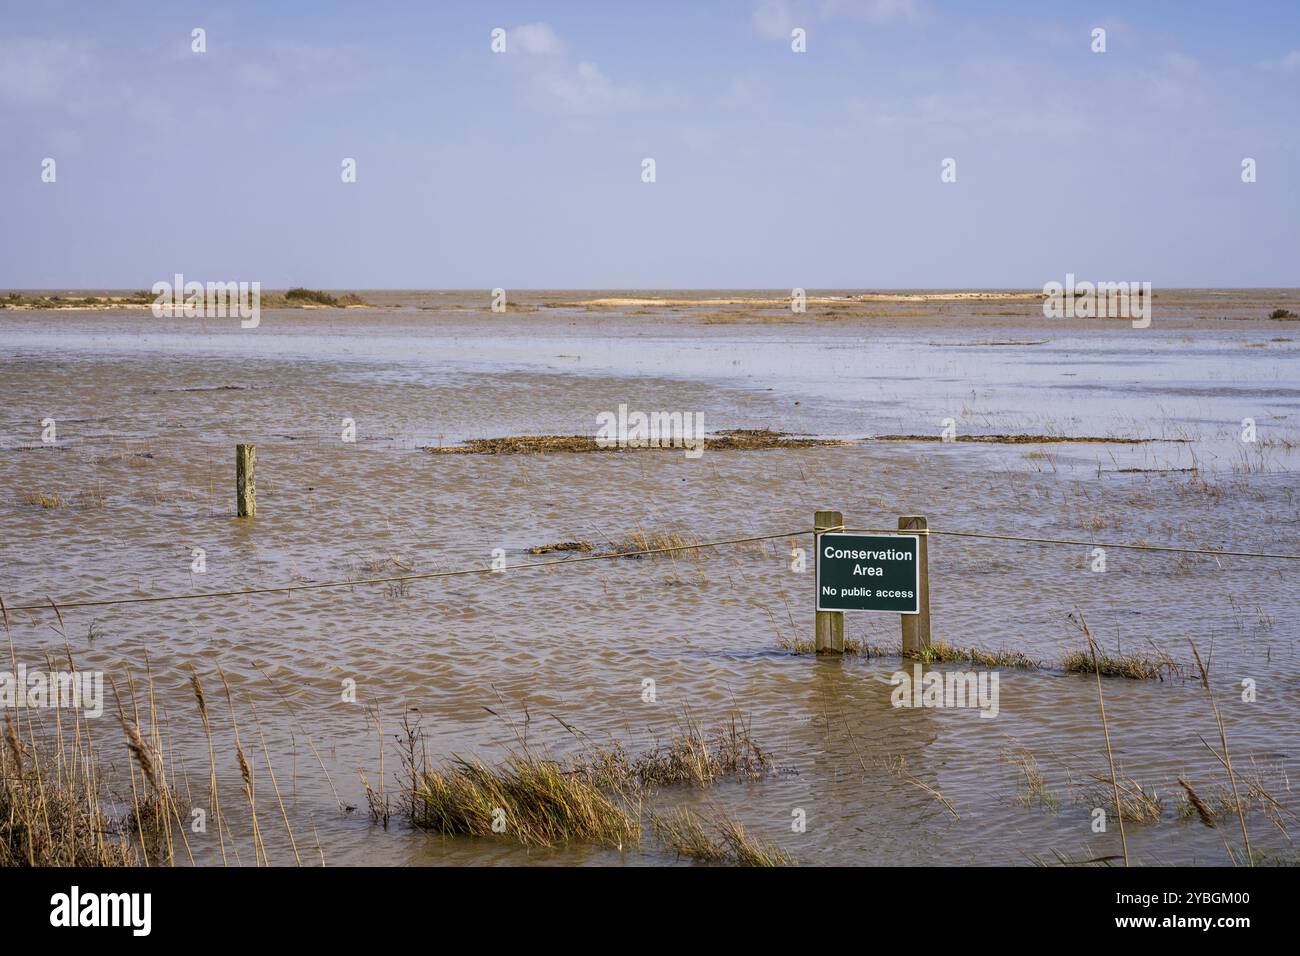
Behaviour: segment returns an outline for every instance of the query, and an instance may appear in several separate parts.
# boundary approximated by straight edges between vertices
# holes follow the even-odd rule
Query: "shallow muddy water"
[[[9,606],[289,585],[487,565],[498,547],[512,564],[539,561],[527,548],[572,539],[604,546],[640,529],[715,539],[810,529],[815,509],[839,509],[854,527],[894,527],[899,514],[925,514],[936,529],[1300,554],[1295,450],[1300,440],[1300,323],[1264,320],[1271,308],[1299,309],[1295,290],[1167,294],[1147,330],[1112,321],[1046,321],[1036,303],[882,304],[840,316],[719,315],[712,307],[587,308],[576,293],[519,296],[529,311],[494,316],[476,293],[365,293],[376,308],[266,311],[255,330],[231,320],[156,319],[148,312],[0,311],[0,594]],[[673,863],[649,837],[641,849],[529,849],[372,824],[361,779],[395,790],[401,719],[419,720],[432,759],[471,753],[493,761],[520,743],[566,755],[578,746],[561,721],[594,740],[643,749],[670,737],[686,711],[710,729],[738,710],[782,770],[762,780],[658,791],[653,806],[719,806],[804,863],[1013,864],[1117,855],[1120,834],[1090,829],[1107,764],[1094,677],[1063,673],[1059,661],[1086,645],[1068,615],[1082,613],[1104,651],[1172,657],[1188,679],[1101,681],[1119,771],[1162,799],[1161,820],[1127,827],[1130,855],[1144,863],[1226,863],[1241,834],[1231,818],[1214,830],[1178,816],[1179,776],[1212,795],[1229,781],[1201,738],[1217,744],[1219,728],[1192,666],[1191,639],[1209,663],[1235,766],[1293,813],[1300,698],[1299,563],[1108,549],[1105,573],[1091,571],[1091,548],[935,536],[930,546],[933,637],[960,646],[1023,651],[1045,668],[999,671],[999,710],[891,708],[888,677],[905,665],[896,657],[792,655],[781,642],[812,639],[813,574],[792,571],[791,548],[811,545],[806,535],[677,556],[599,561],[505,574],[134,605],[9,612],[14,655],[32,668],[69,649],[79,668],[102,670],[122,691],[151,672],[171,762],[203,802],[209,756],[188,680],[193,666],[217,699],[219,775],[244,864],[253,861],[217,665],[225,669],[258,785],[258,813],[272,863],[294,862],[265,769],[268,755],[304,863]],[[707,429],[767,428],[826,437],[939,434],[949,418],[958,432],[1159,439],[1148,443],[1023,445],[880,442],[800,449],[513,456],[429,455],[422,446],[517,434],[593,434],[599,412],[630,408],[700,412]],[[233,444],[257,443],[259,513],[252,522],[234,518]],[[847,635],[876,645],[898,644],[897,616],[848,614]],[[1258,810],[1246,817],[1255,850],[1293,857],[1286,832]],[[121,773],[128,754],[112,710],[92,726],[100,754]],[[1052,798],[1025,806],[1025,777],[1006,755],[1030,753]],[[221,862],[215,835],[190,837],[198,862]],[[1255,420],[1258,441],[1240,441],[1244,418]],[[343,419],[356,420],[356,443],[340,439]],[[44,419],[55,420],[57,442],[41,442]],[[204,549],[206,572],[192,573],[194,548]],[[1255,681],[1256,700],[1241,700],[1243,679]],[[656,702],[642,701],[644,679],[655,681]]]

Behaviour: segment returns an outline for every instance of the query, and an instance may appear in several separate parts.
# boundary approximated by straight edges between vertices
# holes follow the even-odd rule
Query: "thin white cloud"
[[[646,98],[636,87],[621,85],[611,81],[593,62],[579,62],[574,69],[567,69],[563,72],[549,70],[536,74],[533,80],[532,91],[534,102],[544,109],[576,114],[591,114],[632,111],[647,108]]]
[[[85,80],[95,72],[96,60],[88,43],[30,38],[2,38],[0,42],[0,99],[24,106],[65,105],[69,96],[75,96]]]
[[[1300,50],[1293,50],[1278,58],[1263,61],[1259,64],[1261,68],[1271,71],[1287,73],[1300,72]]]
[[[266,90],[277,89],[280,85],[280,77],[277,71],[266,65],[259,63],[246,63],[241,65],[236,69],[235,74],[240,83],[253,89]]]
[[[564,53],[564,46],[555,32],[548,24],[540,22],[516,26],[507,32],[506,48],[509,53],[522,53],[534,56],[552,56]]]
[[[515,27],[507,32],[507,51],[525,54],[516,60],[526,88],[525,101],[540,112],[588,115],[637,111],[652,107],[652,98],[636,85],[621,83],[608,76],[596,63],[589,61],[574,62],[567,57],[565,44],[548,24],[539,22]]]
[[[760,0],[754,11],[752,21],[755,30],[762,36],[773,39],[789,37],[791,31],[798,23],[799,16],[786,0]]]
[[[823,0],[820,13],[823,19],[841,18],[858,20],[873,24],[906,23],[921,23],[929,18],[928,10],[920,0]]]
[[[818,3],[808,0],[759,0],[754,9],[751,20],[753,28],[759,35],[771,39],[789,38],[792,28],[807,27],[813,21],[851,20],[879,26],[897,23],[924,23],[930,19],[929,9],[922,0],[822,0]]]

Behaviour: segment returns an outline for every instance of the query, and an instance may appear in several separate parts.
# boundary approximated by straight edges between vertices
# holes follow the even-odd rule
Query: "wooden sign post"
[[[900,531],[920,532],[917,536],[918,560],[918,612],[914,615],[904,615],[901,620],[901,643],[903,656],[915,656],[931,647],[928,575],[928,524],[926,516],[902,516],[897,520]]]
[[[901,654],[914,657],[930,647],[928,575],[928,530],[925,516],[900,516],[898,532],[844,532],[841,513],[821,510],[815,515],[815,539],[816,649],[818,653],[843,653],[843,612],[856,610],[900,614],[902,625]]]
[[[815,625],[815,650],[817,654],[828,653],[842,654],[844,649],[844,616],[842,612],[820,610],[821,604],[818,600]],[[820,555],[822,536],[824,532],[843,529],[843,517],[839,511],[817,511],[814,517],[814,555]],[[820,564],[820,556],[815,556],[815,567]]]

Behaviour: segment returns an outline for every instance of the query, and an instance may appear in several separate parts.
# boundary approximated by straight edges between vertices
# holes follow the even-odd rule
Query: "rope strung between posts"
[[[631,551],[618,551],[499,567],[478,567],[371,578],[218,591],[190,592],[130,598],[115,598],[57,603],[50,599],[44,604],[31,604],[8,607],[0,596],[0,612],[7,627],[9,612],[67,609],[269,594],[415,581],[470,575],[532,570],[594,561],[672,553],[804,535],[836,532],[874,534],[944,535],[995,540],[1221,556],[1292,560],[1300,560],[1300,554],[1236,551],[1079,540],[929,529],[906,530],[892,529],[846,528],[839,526],[808,529]]]
[[[222,591],[194,592],[146,597],[96,600],[25,605],[5,608],[0,597],[0,611],[18,611],[45,610],[56,606],[60,609],[160,602],[178,600],[239,596],[337,588],[359,585],[405,582],[468,575],[532,569],[594,561],[659,554],[790,537],[811,533],[807,530],[802,530],[633,551],[620,551],[499,567],[480,567],[362,579]]]
[[[1067,539],[928,529],[901,531],[897,529],[854,529],[846,529],[847,533],[941,535],[998,540],[1135,550],[1223,556],[1300,560],[1300,554],[1220,550],[1209,548],[1195,548]]]

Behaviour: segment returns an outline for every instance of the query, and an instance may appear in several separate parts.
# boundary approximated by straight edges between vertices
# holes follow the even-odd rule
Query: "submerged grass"
[[[845,637],[843,654],[850,655],[861,655],[865,658],[899,656],[901,652],[897,646],[889,646],[877,645],[851,638]],[[794,655],[817,654],[815,641],[802,639],[780,638],[777,645],[781,650]]]
[[[930,647],[905,656],[923,663],[971,663],[978,666],[1033,669],[1039,669],[1042,665],[1020,651],[1002,650],[993,651],[976,647],[961,648],[940,640],[932,643]]]
[[[1108,775],[1096,773],[1091,775],[1099,785],[1085,794],[1085,801],[1093,806],[1102,806],[1110,813],[1120,812],[1124,821],[1131,823],[1155,823],[1162,818],[1164,806],[1162,800],[1154,790],[1148,791],[1132,777],[1113,779]]]
[[[619,445],[600,442],[591,435],[523,435],[491,438],[468,439],[459,445],[424,447],[424,451],[435,454],[520,454],[579,453],[682,450],[684,446],[679,440],[655,445]],[[710,450],[760,450],[778,448],[805,448],[854,444],[846,440],[817,438],[765,429],[727,429],[703,438],[703,448]]]
[[[477,759],[456,757],[443,769],[424,768],[415,775],[411,797],[411,821],[414,826],[449,835],[499,838],[531,846],[553,846],[577,840],[617,848],[639,845],[641,832],[638,820],[620,803],[585,778],[550,760],[514,751],[501,766],[490,767]]]
[[[1005,761],[1019,768],[1024,779],[1024,789],[1017,799],[1025,808],[1031,808],[1036,805],[1054,814],[1060,811],[1060,799],[1048,786],[1035,757],[1030,751],[1023,747],[1003,752],[1002,756]]]
[[[577,842],[620,849],[641,844],[641,806],[648,792],[674,785],[708,786],[724,779],[752,780],[773,771],[772,758],[754,742],[745,723],[737,717],[709,736],[687,714],[670,742],[633,757],[620,745],[586,746],[577,758],[563,761],[533,753],[523,744],[495,766],[476,758],[456,756],[440,767],[431,767],[421,749],[422,733],[408,724],[404,760],[407,782],[406,808],[412,826],[448,835],[495,839],[530,846],[550,847]],[[725,827],[719,822],[715,844],[738,858],[761,860],[767,849],[746,839],[740,825]],[[658,818],[651,816],[652,830],[659,834]],[[684,840],[694,832],[688,827],[683,832]]]
[[[612,543],[611,552],[632,557],[672,557],[679,554],[699,556],[703,550],[698,536],[688,532],[664,531],[647,531],[639,529],[627,534],[617,541]],[[641,554],[637,552],[661,552],[658,554]]]
[[[630,757],[620,745],[609,747],[589,746],[574,767],[574,772],[596,785],[623,791],[631,789],[652,789],[683,784],[704,787],[723,779],[755,780],[774,771],[772,757],[755,742],[746,723],[735,716],[722,729],[707,735],[700,725],[687,715],[683,717],[678,730],[669,741],[635,757]]]
[[[23,500],[26,504],[47,509],[56,509],[66,507],[67,502],[60,494],[29,490],[23,493]]]
[[[777,848],[747,833],[743,825],[720,811],[714,810],[705,818],[687,808],[680,808],[666,815],[652,815],[651,824],[656,837],[669,849],[681,856],[702,862],[761,867],[792,866],[797,864],[794,859]]]
[[[1074,651],[1062,661],[1062,669],[1069,673],[1087,674],[1096,673],[1109,677],[1120,677],[1138,680],[1163,679],[1166,674],[1173,675],[1177,673],[1177,665],[1169,659],[1154,660],[1145,656],[1118,654],[1114,656],[1103,653],[1093,655],[1085,651]]]

